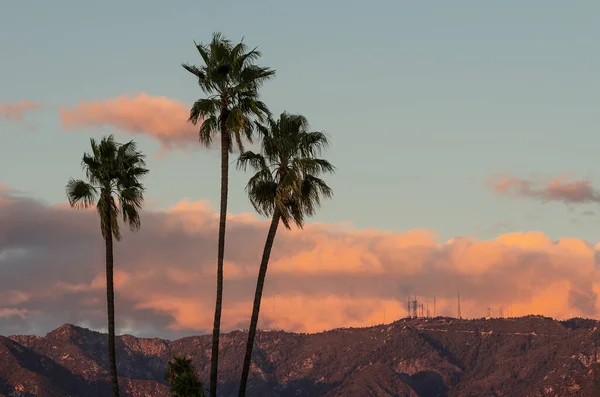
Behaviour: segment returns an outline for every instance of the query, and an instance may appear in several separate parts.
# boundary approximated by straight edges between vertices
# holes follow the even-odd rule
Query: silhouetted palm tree
[[[86,208],[95,204],[100,217],[101,231],[105,241],[106,257],[106,281],[108,316],[108,331],[109,365],[113,393],[114,397],[119,397],[119,390],[116,366],[115,339],[114,291],[113,278],[113,236],[118,242],[121,238],[118,216],[122,214],[123,220],[134,231],[140,229],[140,219],[139,212],[144,200],[143,195],[144,187],[138,180],[149,172],[145,167],[144,155],[138,151],[134,140],[124,144],[115,143],[113,135],[101,139],[100,143],[90,138],[92,154],[84,153],[82,160],[82,166],[85,172],[87,181],[70,179],[66,187],[66,193],[71,206],[78,209]],[[115,201],[115,195],[119,203],[119,207]]]
[[[210,386],[210,397],[216,397],[217,388],[219,341],[223,286],[223,271],[228,193],[229,154],[233,149],[234,140],[240,151],[244,151],[244,138],[251,142],[254,129],[253,117],[260,119],[270,114],[267,107],[259,98],[259,89],[262,84],[275,75],[275,70],[255,65],[254,61],[260,57],[261,53],[255,49],[249,51],[243,42],[234,45],[220,33],[214,33],[210,44],[196,44],[197,49],[205,65],[197,66],[182,64],[184,68],[197,77],[200,88],[208,96],[197,101],[191,107],[189,121],[195,125],[200,121],[199,138],[201,143],[208,147],[212,142],[214,136],[220,134],[221,148],[221,187],[217,271],[217,289],[212,342]]]
[[[306,217],[312,216],[320,205],[321,196],[329,198],[333,194],[331,189],[319,176],[325,173],[334,173],[334,168],[327,160],[316,158],[329,143],[325,134],[321,132],[308,132],[308,121],[303,116],[290,114],[283,112],[277,121],[269,118],[267,125],[257,124],[262,140],[261,154],[248,151],[241,154],[237,166],[245,170],[248,166],[257,172],[249,179],[246,189],[250,200],[256,211],[263,215],[272,217],[261,261],[255,294],[239,392],[240,397],[245,396],[260,309],[261,300],[269,259],[279,222],[289,229],[293,223],[302,229]]]
[[[204,397],[203,387],[202,383],[198,380],[194,367],[190,358],[187,358],[182,355],[177,355],[168,363],[166,376],[166,380],[170,385],[170,391],[173,397]]]

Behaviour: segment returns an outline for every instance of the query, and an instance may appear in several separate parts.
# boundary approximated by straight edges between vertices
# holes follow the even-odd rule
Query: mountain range
[[[302,334],[279,331],[260,331],[257,338],[248,397],[411,396],[456,396],[467,397],[506,396],[523,397],[530,396],[585,397],[600,396],[600,322],[586,319],[558,321],[538,315],[518,318],[462,320],[444,317],[429,319],[403,319],[393,323],[365,328],[344,328],[313,334]],[[106,335],[66,323],[43,337],[31,335],[0,336],[0,396],[11,397],[110,397]],[[169,397],[164,379],[167,361],[178,353],[191,356],[202,381],[208,380],[210,368],[210,335],[187,337],[173,341],[122,335],[117,340],[117,363],[123,395],[133,397]],[[219,394],[224,397],[236,396],[247,333],[234,331],[221,336],[220,383]]]

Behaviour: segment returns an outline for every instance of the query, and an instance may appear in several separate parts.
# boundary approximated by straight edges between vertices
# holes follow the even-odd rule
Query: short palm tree
[[[308,121],[303,116],[290,114],[283,112],[277,121],[270,118],[266,125],[256,124],[263,140],[260,154],[249,151],[242,153],[238,160],[238,167],[245,170],[249,167],[257,172],[251,177],[246,187],[249,198],[253,206],[259,214],[272,218],[265,245],[259,271],[239,392],[240,397],[245,396],[258,320],[263,289],[270,255],[280,220],[286,228],[290,230],[292,223],[301,229],[307,217],[314,215],[321,202],[321,197],[331,198],[333,192],[320,176],[325,173],[334,173],[334,167],[326,160],[317,158],[329,144],[327,137],[323,132],[308,132]]]
[[[118,242],[121,238],[118,216],[122,213],[123,220],[134,231],[140,229],[140,219],[139,212],[144,200],[143,195],[144,187],[138,180],[149,172],[145,167],[144,155],[138,151],[134,140],[121,145],[111,136],[101,138],[100,142],[90,139],[92,152],[83,154],[82,165],[88,181],[70,179],[66,187],[66,193],[71,206],[78,209],[87,208],[95,204],[100,218],[101,232],[105,242],[106,256],[106,283],[108,314],[108,331],[109,367],[114,397],[119,396],[118,378],[116,368],[113,268],[114,264],[113,255],[113,236]],[[118,201],[119,205],[115,202],[115,195]]]
[[[181,355],[177,355],[168,364],[166,376],[166,380],[170,386],[170,392],[173,397],[204,397],[203,386],[201,382],[198,379],[193,365],[191,359]]]
[[[259,89],[264,82],[274,77],[275,71],[269,68],[255,65],[254,61],[260,57],[261,53],[255,49],[249,51],[243,42],[234,45],[220,33],[214,33],[210,44],[195,44],[204,64],[200,66],[185,64],[181,66],[197,77],[199,86],[207,97],[200,99],[193,104],[188,121],[195,125],[200,121],[199,141],[208,148],[216,135],[220,135],[221,151],[221,184],[217,271],[217,289],[212,341],[210,385],[210,397],[216,397],[217,387],[220,323],[222,307],[223,281],[223,267],[225,244],[226,220],[228,197],[229,155],[235,144],[240,151],[244,152],[244,140],[251,142],[254,129],[253,118],[261,120],[270,114],[268,108],[259,98]]]

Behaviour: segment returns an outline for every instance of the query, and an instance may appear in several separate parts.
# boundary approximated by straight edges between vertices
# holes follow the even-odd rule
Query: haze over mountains
[[[328,396],[552,396],[600,396],[600,321],[575,319],[560,322],[545,317],[531,316],[521,318],[480,320],[461,320],[440,317],[433,319],[403,319],[390,324],[366,328],[343,328],[316,334],[298,334],[279,331],[259,332],[248,396]],[[43,337],[28,335],[0,337],[0,395],[25,397],[102,396],[109,394],[106,353],[106,335],[66,323]],[[129,397],[169,396],[164,381],[166,362],[174,355],[180,353],[190,355],[203,381],[209,377],[210,335],[188,337],[172,341],[155,338],[149,339],[124,335],[119,337],[117,355],[121,385]],[[242,331],[235,331],[222,336],[221,396],[233,396],[236,390],[246,336]]]

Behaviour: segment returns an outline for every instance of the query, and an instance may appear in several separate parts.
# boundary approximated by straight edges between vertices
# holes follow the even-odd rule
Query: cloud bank
[[[18,122],[23,121],[25,113],[32,110],[39,108],[40,104],[28,101],[22,101],[18,103],[12,103],[0,102],[0,119],[6,119],[11,121]]]
[[[198,127],[187,122],[189,115],[189,107],[181,102],[161,96],[151,96],[144,93],[134,96],[122,96],[96,101],[80,103],[72,108],[60,108],[60,119],[65,130],[72,130],[88,127],[111,127],[116,131],[135,135],[140,134],[148,135],[158,140],[165,149],[184,148],[191,144],[198,142]]]
[[[600,193],[592,185],[589,179],[574,180],[568,175],[558,177],[544,182],[521,179],[510,175],[499,175],[488,179],[488,185],[495,194],[512,197],[521,197],[537,199],[543,201],[554,201],[563,202],[569,204],[600,203]]]
[[[504,234],[495,239],[482,241],[459,237],[443,243],[431,230],[417,230],[401,233],[353,229],[343,225],[309,224],[304,231],[281,231],[276,239],[268,275],[259,327],[304,332],[315,332],[336,327],[359,326],[389,322],[405,316],[407,295],[417,294],[431,303],[436,294],[438,314],[456,316],[456,293],[460,290],[462,317],[483,317],[490,306],[496,316],[503,305],[505,314],[511,306],[513,315],[540,314],[561,318],[577,316],[600,318],[600,274],[599,247],[578,239],[564,238],[554,241],[538,232]],[[104,329],[105,314],[103,244],[95,211],[75,211],[65,205],[47,206],[29,197],[20,197],[6,189],[0,192],[0,329],[5,333],[43,333],[67,321],[96,329]],[[141,232],[127,233],[116,247],[117,322],[121,331],[142,335],[174,337],[211,331],[213,313],[218,216],[208,202],[183,200],[167,210],[143,212]],[[247,327],[259,261],[268,225],[251,214],[232,214],[228,220],[223,327],[225,331]]]

